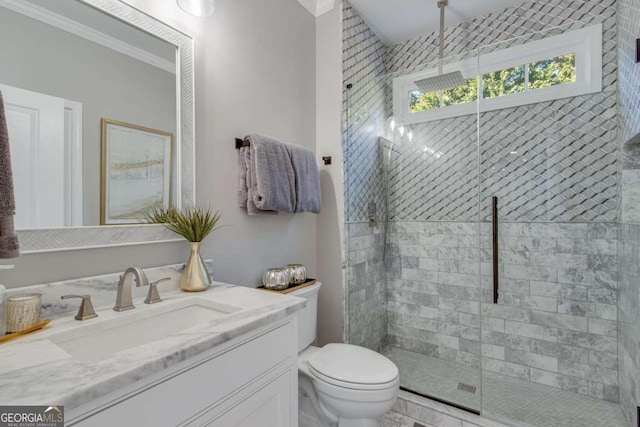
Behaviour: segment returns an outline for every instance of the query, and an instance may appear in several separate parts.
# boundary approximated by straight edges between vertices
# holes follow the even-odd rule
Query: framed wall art
[[[101,186],[101,225],[130,224],[145,222],[145,212],[161,206],[167,207],[171,205],[172,185],[172,169],[173,137],[172,133],[108,119],[102,119],[102,163]]]

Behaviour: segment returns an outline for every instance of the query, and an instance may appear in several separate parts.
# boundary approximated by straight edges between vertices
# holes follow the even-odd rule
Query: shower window
[[[440,107],[440,94],[437,92],[425,93],[418,90],[414,90],[409,93],[410,101],[410,111],[413,113],[421,111],[426,111],[438,108]]]
[[[449,106],[462,104],[476,101],[478,97],[478,81],[477,76],[466,80],[466,85],[443,91],[442,98],[442,106]]]
[[[482,76],[483,93],[483,98],[486,99],[525,91],[526,70],[525,65],[488,73],[487,73]]]
[[[483,99],[495,98],[506,95],[545,88],[553,86],[576,83],[576,53],[569,53],[564,55],[558,56],[524,65],[487,73],[482,76],[483,95]]]
[[[576,58],[575,53],[571,53],[546,60],[535,62],[528,65],[528,74],[529,88],[534,89],[543,88],[558,85],[572,83],[576,82]]]
[[[465,85],[444,91],[425,93],[419,91],[415,82],[425,78],[437,76],[439,72],[437,68],[393,78],[393,102],[394,114],[409,123],[417,123],[475,114],[478,106],[481,112],[491,111],[593,93],[602,91],[602,24],[592,26],[502,49],[485,47],[479,56],[471,59],[446,60],[442,72],[460,71],[467,79]]]

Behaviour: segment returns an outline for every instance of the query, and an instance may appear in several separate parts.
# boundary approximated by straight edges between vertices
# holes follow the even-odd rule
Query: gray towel
[[[240,187],[238,197],[244,197],[244,203],[239,203],[241,207],[245,208],[250,216],[251,215],[268,214],[277,215],[277,211],[263,211],[257,208],[253,199],[256,190],[253,184],[251,171],[253,167],[250,147],[242,147],[240,151],[241,159],[241,170],[240,174],[245,177],[244,185],[240,184]]]
[[[292,144],[286,144],[288,150],[291,158],[295,176],[296,203],[295,210],[296,213],[307,212],[320,213],[321,207],[321,193],[319,173],[314,153],[307,148]]]
[[[0,91],[0,259],[17,258],[20,254],[19,242],[14,227],[15,202],[8,132],[2,95]]]
[[[295,213],[296,203],[295,175],[288,149],[286,145],[274,139],[264,135],[255,133],[247,136],[250,143],[250,166],[247,171],[249,176],[248,184],[249,199],[253,201],[258,209],[262,211],[277,211]]]
[[[238,189],[237,200],[238,204],[241,208],[246,209],[247,207],[248,190],[247,179],[247,166],[245,162],[245,151],[247,151],[247,147],[242,147],[238,150],[238,168],[239,172],[238,179]]]

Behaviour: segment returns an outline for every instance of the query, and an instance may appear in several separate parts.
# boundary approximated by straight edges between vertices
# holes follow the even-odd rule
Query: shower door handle
[[[492,243],[493,253],[492,259],[493,263],[493,303],[498,305],[499,293],[499,254],[498,241],[499,237],[498,228],[498,199],[495,195],[492,199],[492,237],[493,245]]]

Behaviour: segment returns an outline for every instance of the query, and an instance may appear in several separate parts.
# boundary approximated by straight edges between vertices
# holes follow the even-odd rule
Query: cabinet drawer
[[[263,387],[253,391],[253,393],[235,406],[218,417],[202,425],[209,427],[293,427],[292,422],[292,389],[291,375],[297,375],[297,372],[287,371],[271,381]]]
[[[161,382],[141,391],[133,396],[101,411],[72,425],[86,427],[112,427],[116,425],[128,425],[156,427],[169,426],[174,427],[227,396],[286,359],[293,354],[293,325],[288,323],[214,357],[181,371]]]

